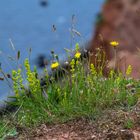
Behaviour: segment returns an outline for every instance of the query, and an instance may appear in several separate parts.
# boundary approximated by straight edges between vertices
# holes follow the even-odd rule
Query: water
[[[9,73],[13,69],[15,69],[15,63],[8,59],[8,55],[15,56],[15,53],[10,46],[9,39],[11,39],[16,49],[21,51],[21,61],[26,57],[28,57],[28,48],[32,47],[31,62],[33,66],[38,55],[42,54],[49,58],[50,54],[50,50],[54,50],[60,57],[62,60],[65,53],[64,48],[72,48],[71,43],[71,39],[69,29],[71,26],[71,18],[74,13],[75,17],[76,17],[75,28],[82,34],[83,38],[76,37],[73,43],[77,42],[77,41],[82,43],[90,39],[93,32],[97,14],[101,10],[104,0],[48,0],[48,6],[44,7],[40,6],[40,0],[1,0],[0,3],[0,62],[2,62],[2,67],[5,72]],[[7,82],[0,81],[0,100],[3,101],[7,96],[11,94],[9,88],[6,83]],[[56,25],[56,32],[52,32],[52,25]]]

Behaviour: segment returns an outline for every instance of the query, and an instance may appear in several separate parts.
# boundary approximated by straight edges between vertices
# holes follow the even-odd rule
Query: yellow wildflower
[[[73,58],[72,61],[71,60],[70,64],[73,68],[75,64],[75,60]]]
[[[92,65],[91,63],[90,68],[92,75],[96,75],[97,74],[96,69],[93,63]]]
[[[75,60],[73,58],[72,61],[70,63],[71,68],[71,72],[74,73],[75,69],[74,66],[75,68]]]
[[[121,79],[122,78],[118,77],[115,79],[115,83],[118,85],[121,83]]]
[[[116,41],[112,41],[111,43],[110,41],[110,45],[113,47],[117,47],[119,44],[120,43]]]
[[[81,55],[81,53],[80,52],[76,52],[75,57],[75,58],[79,59]]]
[[[130,75],[132,72],[132,67],[133,66],[129,65],[126,71],[126,75]]]
[[[53,62],[51,65],[51,69],[57,69],[55,68],[59,67],[59,63],[57,62]]]
[[[32,94],[37,94],[41,93],[40,81],[36,76],[36,72],[34,71],[32,72],[30,68],[30,64],[28,59],[25,59],[24,65],[25,65],[26,72],[27,78],[27,82],[28,80],[30,90]]]
[[[76,43],[75,48],[76,51],[78,51],[80,47],[79,48],[79,43]]]

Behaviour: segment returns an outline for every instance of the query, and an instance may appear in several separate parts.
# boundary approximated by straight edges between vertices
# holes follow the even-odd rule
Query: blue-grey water
[[[94,30],[96,18],[97,15],[100,11],[103,4],[104,0],[48,0],[48,5],[43,7],[39,4],[41,0],[1,0],[0,3],[0,61],[2,64],[2,68],[6,73],[10,73],[11,70],[16,68],[15,63],[8,58],[8,56],[15,56],[15,52],[12,48],[9,40],[13,40],[12,41],[16,49],[21,51],[21,61],[26,57],[28,57],[28,48],[32,47],[31,60],[31,64],[35,66],[35,61],[38,55],[42,54],[49,58],[51,52],[49,51],[53,50],[57,53],[62,60],[65,53],[64,48],[72,48],[71,43],[71,38],[69,30],[71,26],[71,18],[74,13],[75,19],[74,24],[75,28],[82,34],[82,38],[78,37],[78,36],[74,38],[73,44],[78,41],[78,42],[83,43],[91,38]],[[11,93],[7,84],[6,81],[0,81],[0,101],[6,99],[7,95],[10,95]],[[52,30],[52,25],[55,25],[57,31],[53,32]]]

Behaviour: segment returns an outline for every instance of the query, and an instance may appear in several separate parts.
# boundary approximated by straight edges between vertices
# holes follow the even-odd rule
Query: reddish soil
[[[118,68],[124,73],[129,64],[133,67],[132,77],[136,78],[140,78],[140,68],[139,70],[140,64],[140,0],[108,0],[108,2],[104,5],[102,15],[103,16],[103,20],[97,27],[95,35],[92,40],[91,43],[90,50],[94,52],[95,52],[95,48],[100,47],[102,46],[105,51],[107,55],[107,59],[109,60],[109,64],[107,65],[111,68],[114,68],[114,62],[115,64],[114,55],[114,51],[109,44],[109,42],[114,40],[119,42],[120,44],[117,51]],[[95,57],[96,56],[92,56],[91,59],[94,63]]]

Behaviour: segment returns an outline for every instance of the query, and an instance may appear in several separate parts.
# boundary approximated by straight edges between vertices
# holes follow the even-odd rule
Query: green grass
[[[16,126],[14,126],[10,119],[6,118],[2,118],[4,119],[0,119],[0,140],[3,140],[7,137],[12,137],[17,136]]]
[[[11,104],[19,108],[15,114],[11,117],[7,117],[0,122],[0,136],[2,137],[10,133],[11,134],[15,135],[17,126],[26,128],[31,127],[35,127],[43,123],[50,123],[65,122],[65,121],[81,117],[94,118],[104,110],[108,109],[119,108],[124,108],[127,110],[131,109],[132,106],[136,104],[139,96],[139,89],[140,81],[131,79],[128,74],[125,78],[121,73],[116,73],[111,69],[106,79],[103,75],[103,70],[104,60],[98,66],[91,64],[90,65],[88,60],[82,60],[82,62],[80,58],[76,58],[71,60],[69,64],[71,67],[69,71],[65,73],[62,79],[59,78],[57,74],[57,69],[64,70],[60,66],[54,69],[55,74],[50,77],[47,73],[47,70],[45,70],[46,75],[44,77],[45,86],[40,86],[40,81],[37,76],[37,69],[31,70],[30,68],[30,64],[27,58],[25,61],[25,65],[27,81],[29,86],[28,90],[24,87],[22,73],[22,69],[14,70],[12,73],[13,91],[15,92],[15,96],[11,98],[15,98],[15,102]],[[131,90],[128,85],[132,85],[136,92],[134,94]],[[131,127],[131,122],[126,122],[126,127]],[[75,50],[78,52],[78,48]]]
[[[134,127],[134,123],[133,120],[129,119],[125,121],[127,122],[124,123],[124,128],[129,129],[133,128]]]

